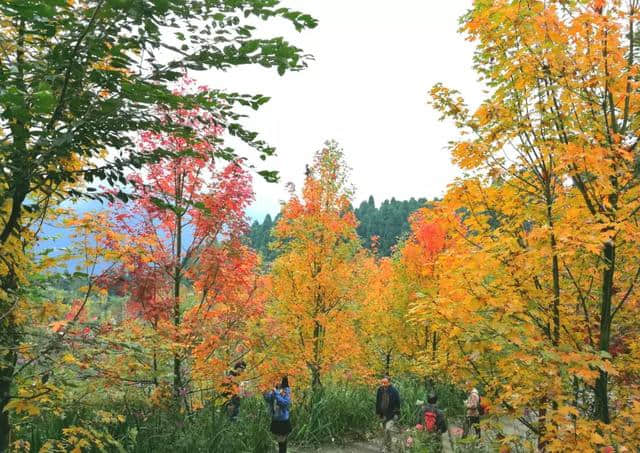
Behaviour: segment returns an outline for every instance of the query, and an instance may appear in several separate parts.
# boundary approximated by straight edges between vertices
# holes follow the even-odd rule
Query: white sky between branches
[[[298,33],[286,24],[259,24],[259,30],[282,36],[316,58],[306,70],[281,77],[273,70],[257,67],[240,67],[224,73],[214,71],[196,76],[200,82],[232,91],[263,94],[273,98],[259,112],[252,112],[247,124],[278,150],[278,155],[267,160],[261,167],[280,171],[281,181],[276,184],[265,183],[258,175],[254,178],[256,199],[249,212],[250,217],[261,220],[266,213],[277,214],[280,202],[289,198],[284,184],[291,181],[300,189],[306,164],[327,139],[336,139],[343,146],[357,191],[354,202],[356,206],[371,194],[380,202],[394,196],[398,199],[441,196],[459,171],[451,164],[447,144],[458,135],[452,125],[438,121],[438,115],[427,103],[429,89],[438,82],[459,90],[471,105],[477,105],[482,97],[482,89],[472,68],[472,46],[458,31],[458,19],[470,5],[470,0],[436,1],[432,0],[284,0],[284,5],[311,14],[319,20],[318,28]],[[244,156],[252,151],[240,148]]]

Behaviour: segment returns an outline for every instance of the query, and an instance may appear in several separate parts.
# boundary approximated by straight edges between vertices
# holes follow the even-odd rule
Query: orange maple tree
[[[281,217],[274,230],[275,244],[283,253],[273,263],[269,286],[269,328],[273,333],[273,350],[270,368],[287,371],[294,376],[306,375],[315,394],[321,390],[324,377],[336,378],[361,375],[360,347],[355,324],[362,298],[364,254],[356,232],[356,219],[350,205],[352,193],[341,149],[331,142],[316,154],[313,164],[309,169],[300,197],[294,194],[283,207]]]

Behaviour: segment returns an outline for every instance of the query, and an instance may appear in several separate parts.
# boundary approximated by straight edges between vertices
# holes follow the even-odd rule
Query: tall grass
[[[145,407],[129,403],[125,406],[113,404],[109,407],[86,408],[57,417],[41,418],[36,422],[22,428],[18,437],[30,441],[32,450],[37,452],[47,439],[60,438],[63,428],[90,419],[91,409],[104,410],[126,415],[125,422],[102,428],[108,429],[111,435],[121,443],[125,451],[137,453],[158,452],[234,452],[262,453],[273,451],[275,444],[269,430],[270,420],[263,399],[259,396],[242,399],[239,416],[232,421],[219,405],[209,405],[198,411],[188,413]],[[295,393],[291,414],[293,429],[289,443],[301,445],[339,444],[365,438],[377,429],[378,421],[375,415],[375,387],[360,387],[328,386],[312,404],[304,395]],[[401,394],[402,404],[400,425],[414,426],[417,411],[416,400],[425,400],[428,390],[420,382],[409,380],[395,383]],[[436,388],[443,408],[450,417],[462,413],[462,396],[454,387],[439,384]]]

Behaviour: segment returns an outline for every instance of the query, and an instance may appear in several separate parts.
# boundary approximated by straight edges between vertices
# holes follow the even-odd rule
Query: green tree
[[[279,17],[290,21],[297,30],[316,26],[316,21],[308,15],[281,7],[278,0],[4,0],[0,5],[0,159],[0,334],[0,451],[7,448],[10,427],[8,414],[3,410],[9,400],[21,336],[21,324],[25,319],[20,293],[27,264],[26,252],[37,238],[30,232],[33,222],[42,219],[50,206],[63,199],[81,196],[112,197],[111,193],[100,194],[92,182],[99,180],[112,186],[126,183],[123,172],[172,155],[170,151],[139,152],[132,139],[137,131],[162,129],[192,141],[193,133],[190,127],[173,123],[164,111],[198,107],[213,114],[221,127],[257,150],[263,158],[273,153],[273,149],[242,125],[241,107],[258,108],[269,99],[261,95],[246,95],[206,89],[190,94],[173,92],[172,86],[186,71],[223,70],[240,65],[256,64],[277,68],[279,74],[304,68],[306,59],[302,51],[281,38],[256,38],[252,18],[269,19]],[[238,159],[236,153],[214,136],[209,138],[215,145],[215,158]],[[271,181],[277,175],[263,170],[262,175]]]

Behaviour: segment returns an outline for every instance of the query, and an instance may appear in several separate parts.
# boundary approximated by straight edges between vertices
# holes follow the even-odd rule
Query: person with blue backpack
[[[276,385],[274,389],[264,395],[265,400],[267,403],[269,413],[271,417],[271,423],[270,430],[275,437],[279,447],[279,453],[286,453],[287,449],[287,438],[292,429],[290,419],[291,397],[291,390],[288,381],[288,377],[284,376],[279,385]]]

